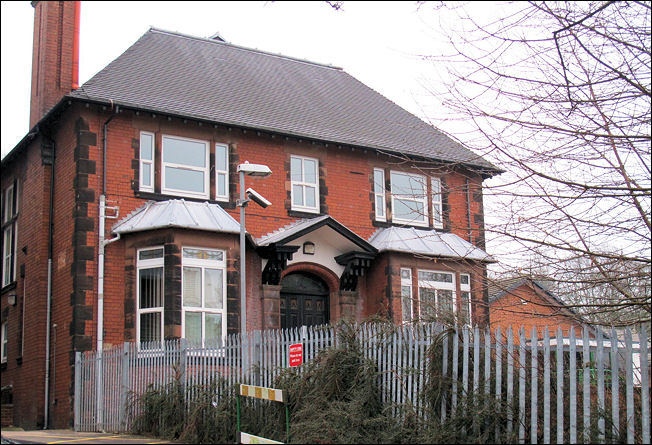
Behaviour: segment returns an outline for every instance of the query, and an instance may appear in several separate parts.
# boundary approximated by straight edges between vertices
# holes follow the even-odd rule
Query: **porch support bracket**
[[[363,276],[365,270],[369,268],[376,255],[375,253],[357,251],[354,251],[335,257],[336,262],[340,265],[344,266],[345,268],[340,279],[340,290],[345,291],[355,291],[357,287],[359,277]]]

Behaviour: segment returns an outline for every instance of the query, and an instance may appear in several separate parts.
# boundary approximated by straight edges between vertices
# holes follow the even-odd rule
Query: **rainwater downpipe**
[[[43,429],[47,429],[49,422],[49,398],[50,376],[50,334],[52,295],[53,232],[54,224],[53,218],[54,208],[55,165],[56,155],[56,149],[54,140],[44,135],[44,137],[51,144],[52,156],[50,184],[49,209],[48,247],[47,279],[46,328],[45,374],[45,391],[44,420]]]
[[[104,237],[105,230],[106,210],[106,195],[107,145],[108,125],[119,111],[117,105],[114,114],[106,120],[103,126],[103,140],[102,144],[103,152],[102,181],[102,192],[100,196],[99,208],[98,249],[98,293],[97,326],[97,342],[96,351],[98,359],[97,364],[96,378],[97,404],[97,425],[100,430],[104,432],[103,423],[104,406],[103,399],[103,365],[102,361],[103,345],[103,336],[104,282],[104,272],[105,246],[120,239],[120,235],[108,240]]]

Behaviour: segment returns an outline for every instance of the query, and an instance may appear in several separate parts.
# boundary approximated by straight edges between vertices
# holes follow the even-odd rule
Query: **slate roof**
[[[77,90],[70,93],[69,97],[224,124],[256,129],[305,138],[424,157],[430,159],[461,163],[483,169],[489,174],[501,172],[498,168],[338,68],[237,46],[218,40],[193,37],[152,28],[121,55]]]
[[[186,201],[182,199],[174,199],[159,202],[149,201],[128,215],[113,226],[112,233],[121,234],[172,227],[226,233],[240,233],[240,224],[217,204]]]
[[[372,235],[369,241],[378,251],[392,251],[441,257],[466,259],[487,262],[496,262],[493,258],[484,251],[452,233],[444,233],[433,230],[420,230],[410,227],[391,227],[380,229]]]

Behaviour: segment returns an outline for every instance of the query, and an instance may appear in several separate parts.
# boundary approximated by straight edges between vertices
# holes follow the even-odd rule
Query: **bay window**
[[[413,310],[412,287],[412,278],[411,269],[407,268],[403,268],[400,270],[401,276],[401,296],[402,318],[403,323],[411,322],[413,319]]]
[[[460,285],[461,299],[460,306],[459,323],[465,325],[471,325],[472,320],[471,303],[471,297],[470,274],[460,274]]]
[[[437,320],[446,321],[452,321],[456,311],[455,302],[455,281],[454,274],[450,272],[418,270],[418,277],[419,301],[419,313],[422,320],[429,321]]]
[[[142,348],[152,348],[157,349],[161,347],[164,336],[163,332],[164,326],[164,262],[163,247],[138,250],[137,262],[138,279],[137,288],[138,301],[137,316],[137,338]]]
[[[224,251],[208,249],[184,247],[182,251],[182,324],[183,335],[191,344],[203,346],[207,343],[214,343],[220,338],[226,336],[226,260]]]

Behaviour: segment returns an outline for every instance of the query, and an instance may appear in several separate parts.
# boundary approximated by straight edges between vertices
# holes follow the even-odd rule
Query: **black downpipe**
[[[51,173],[50,182],[49,211],[48,209],[49,219],[48,238],[47,295],[46,324],[46,355],[45,386],[44,430],[49,427],[50,387],[50,341],[52,297],[52,275],[53,253],[54,213],[55,168],[56,152],[56,145],[54,139],[44,134],[44,138],[47,142],[51,151],[50,164]]]

